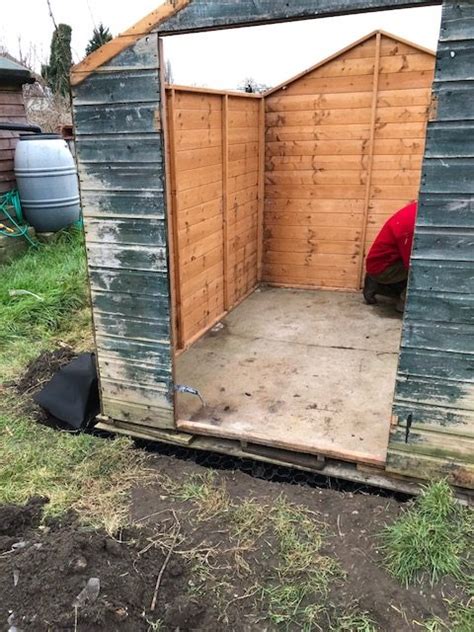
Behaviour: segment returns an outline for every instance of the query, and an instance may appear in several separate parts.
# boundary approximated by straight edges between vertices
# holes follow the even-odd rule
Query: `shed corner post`
[[[181,311],[181,285],[179,261],[180,254],[177,215],[176,171],[175,118],[175,104],[176,92],[174,88],[170,88],[170,99],[168,108],[167,93],[165,79],[165,61],[163,39],[158,31],[157,36],[160,96],[159,114],[162,134],[163,180],[165,189],[164,202],[164,218],[166,225],[169,301],[171,348],[171,391],[170,395],[173,407],[173,414],[175,425],[177,420],[176,409],[176,373],[175,368],[177,351],[181,350],[184,346]]]
[[[258,213],[257,236],[257,282],[261,283],[263,275],[263,251],[264,229],[265,190],[266,138],[265,134],[266,98],[262,96],[259,103],[259,107],[258,132],[259,136],[258,145]]]

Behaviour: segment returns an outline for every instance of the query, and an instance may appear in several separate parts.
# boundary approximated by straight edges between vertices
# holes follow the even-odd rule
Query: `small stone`
[[[85,570],[87,568],[88,564],[87,559],[83,556],[79,556],[72,562],[71,567],[74,572],[81,572]]]
[[[115,613],[116,617],[120,620],[123,620],[127,618],[128,617],[128,613],[127,608],[123,607],[119,608],[115,611]]]

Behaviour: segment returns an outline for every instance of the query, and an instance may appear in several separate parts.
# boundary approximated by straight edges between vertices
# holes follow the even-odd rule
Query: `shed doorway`
[[[175,86],[167,88],[167,112],[176,353],[175,382],[198,390],[202,398],[179,392],[176,397],[177,430],[382,467],[386,460],[401,333],[401,318],[390,303],[367,308],[360,295],[366,252],[386,219],[418,195],[434,69],[434,53],[385,33],[375,32],[262,97]]]

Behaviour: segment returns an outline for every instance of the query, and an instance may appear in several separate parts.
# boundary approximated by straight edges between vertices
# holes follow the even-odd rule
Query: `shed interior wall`
[[[167,92],[169,159],[172,173],[171,182],[172,219],[174,240],[177,348],[181,349],[189,345],[253,290],[257,286],[258,268],[259,200],[260,98],[204,91],[169,88]]]
[[[176,347],[180,351],[192,344],[263,281],[275,286],[359,290],[363,279],[365,257],[377,233],[388,217],[418,195],[435,60],[433,54],[382,33],[373,33],[263,97],[176,86],[166,88],[174,263]]]
[[[434,55],[394,39],[382,33],[367,38],[268,96],[265,100],[266,118],[265,211],[263,280],[277,285],[358,289],[361,285],[365,257],[376,235],[388,217],[418,195],[435,60]]]

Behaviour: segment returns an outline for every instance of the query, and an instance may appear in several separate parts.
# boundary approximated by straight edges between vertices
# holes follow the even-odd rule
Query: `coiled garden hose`
[[[28,226],[24,224],[24,222],[19,195],[17,190],[12,190],[0,196],[0,214],[4,214],[11,223],[15,227],[16,231],[12,229],[0,228],[0,235],[14,238],[23,237],[34,247],[38,247],[38,242],[34,241],[30,236],[28,230]],[[13,208],[13,213],[8,212],[8,208]]]

